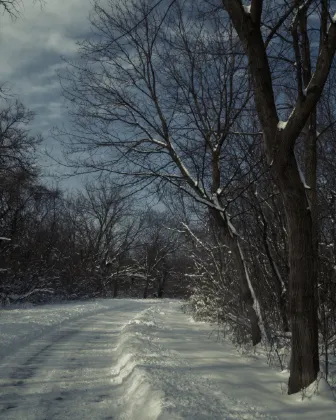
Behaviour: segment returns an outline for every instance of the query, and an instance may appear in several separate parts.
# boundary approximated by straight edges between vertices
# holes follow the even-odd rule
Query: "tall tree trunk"
[[[316,280],[317,272],[316,255],[313,244],[313,223],[305,188],[300,175],[294,152],[292,150],[285,164],[273,166],[274,175],[277,180],[284,203],[288,229],[289,253],[289,265],[290,269],[289,280],[289,303],[292,335],[291,340],[291,346],[292,350],[290,364],[289,394],[295,393],[308,386],[316,379],[319,368],[318,343],[318,324],[316,298]]]
[[[119,268],[118,266],[114,280],[113,287],[113,298],[116,298],[118,296],[119,288]]]
[[[114,281],[113,290],[113,298],[116,298],[118,296],[119,286],[119,282],[118,277],[117,275]]]
[[[293,0],[293,9],[289,8],[279,21],[281,26],[294,10],[295,17],[292,24],[293,52],[296,58],[296,72],[298,92],[296,102],[287,122],[279,127],[279,120],[273,88],[272,77],[267,48],[278,28],[275,26],[265,41],[262,21],[263,1],[252,1],[249,9],[243,7],[242,2],[237,0],[222,0],[223,6],[229,14],[246,53],[253,86],[256,108],[263,132],[264,143],[267,157],[272,166],[274,177],[279,186],[285,208],[288,230],[290,275],[289,282],[292,341],[291,371],[289,385],[289,394],[297,392],[316,380],[319,368],[318,349],[317,306],[316,302],[317,268],[316,236],[314,232],[314,215],[309,207],[305,189],[302,183],[294,153],[295,145],[308,120],[315,111],[331,69],[336,50],[336,21],[330,21],[327,2],[323,1],[320,13],[320,39],[315,70],[311,73],[310,64],[310,53],[307,21],[313,3]]]
[[[148,296],[149,281],[149,277],[147,274],[146,279],[144,291],[143,297],[145,300]]]
[[[158,288],[157,297],[159,298],[163,298],[164,288],[165,290],[166,278],[166,273],[164,273],[162,278],[159,279],[158,284]]]
[[[313,246],[318,258],[318,217],[317,194],[317,126],[316,121],[317,119],[316,110],[314,110],[311,115],[308,121],[308,130],[306,138],[305,153],[305,176],[309,189],[306,191],[308,196],[311,213],[312,221],[313,225],[312,226]]]

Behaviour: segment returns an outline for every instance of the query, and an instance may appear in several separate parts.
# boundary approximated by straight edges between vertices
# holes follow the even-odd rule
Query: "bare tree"
[[[26,108],[23,104],[16,100],[2,100],[0,111],[0,174],[9,173],[15,174],[21,171],[32,175],[35,173],[34,168],[37,158],[37,148],[42,140],[40,136],[32,136],[28,128],[34,117],[34,114]]]
[[[95,182],[91,181],[86,183],[82,192],[78,192],[75,196],[68,198],[68,203],[69,215],[75,235],[74,240],[79,248],[82,260],[84,264],[92,273],[99,273],[101,280],[101,284],[97,284],[97,288],[103,287],[106,290],[110,281],[118,282],[118,277],[123,257],[131,245],[135,226],[132,219],[132,208],[130,197],[124,196],[121,188],[112,184],[110,180],[105,177]]]
[[[168,270],[169,260],[178,246],[178,239],[175,231],[171,229],[173,224],[167,213],[163,212],[151,211],[146,212],[143,216],[143,228],[142,233],[136,244],[133,252],[136,263],[136,269],[138,273],[138,277],[142,277],[144,281],[143,294],[143,298],[148,298],[150,291],[160,298],[162,297],[168,280]]]
[[[241,50],[230,24],[215,16],[207,17],[200,1],[186,9],[178,2],[172,2],[167,10],[162,6],[153,10],[147,0],[111,2],[106,7],[95,2],[91,22],[98,41],[85,41],[80,48],[80,62],[73,64],[61,78],[65,96],[72,103],[72,113],[75,129],[65,140],[69,165],[86,172],[109,171],[123,178],[130,177],[140,183],[155,182],[159,187],[168,182],[207,207],[222,233],[222,240],[231,248],[239,276],[241,293],[250,317],[252,341],[256,345],[261,339],[261,333],[264,329],[261,310],[243,253],[238,232],[233,226],[227,208],[241,192],[236,181],[242,177],[248,177],[255,162],[249,161],[248,156],[259,141],[260,136],[255,124],[246,122],[246,107],[251,105],[251,92]]]
[[[257,112],[262,127],[265,150],[274,177],[279,187],[284,204],[287,218],[289,249],[290,283],[290,309],[292,340],[292,351],[290,367],[289,393],[294,393],[307,386],[317,378],[319,367],[316,288],[317,290],[317,254],[314,242],[313,218],[307,191],[309,187],[304,180],[296,158],[294,149],[298,138],[310,118],[314,119],[314,113],[330,71],[336,48],[336,16],[332,17],[329,2],[295,1],[285,4],[279,9],[274,6],[274,12],[266,24],[267,32],[263,29],[264,7],[263,1],[253,0],[248,6],[244,6],[240,0],[222,0],[223,6],[228,13],[241,41],[248,59],[248,66],[252,81]],[[291,26],[291,48],[293,60],[293,73],[297,81],[297,91],[296,100],[286,122],[280,122],[276,99],[274,95],[270,50],[273,43],[288,42],[287,35],[282,39],[281,29],[287,25]],[[309,38],[310,11],[317,8],[320,17],[319,26],[320,32],[319,47],[314,60]],[[313,150],[315,139],[308,150]],[[306,68],[309,63],[313,70]],[[309,161],[315,160],[311,155]]]

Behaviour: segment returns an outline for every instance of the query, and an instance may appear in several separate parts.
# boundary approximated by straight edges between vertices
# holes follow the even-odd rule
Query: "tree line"
[[[41,180],[35,160],[34,146],[36,141],[22,125],[26,112],[21,104],[17,103],[13,107],[14,114],[7,124],[11,126],[10,136],[3,125],[4,117],[2,112],[0,136],[2,155],[0,169],[0,258],[0,297],[3,304],[27,301],[39,303],[58,300],[100,297],[184,297],[183,274],[185,260],[179,251],[177,238],[172,220],[166,213],[135,207],[131,196],[124,195],[124,190],[105,179],[86,182],[80,190],[73,193],[47,187]],[[177,269],[179,261],[181,270]]]

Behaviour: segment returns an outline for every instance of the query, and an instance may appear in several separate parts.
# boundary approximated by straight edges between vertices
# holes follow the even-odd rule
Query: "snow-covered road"
[[[269,368],[263,360],[240,357],[230,343],[219,343],[214,336],[208,336],[212,329],[206,324],[192,322],[189,317],[182,313],[179,302],[144,300],[101,300],[92,302],[45,306],[37,308],[0,311],[0,354],[2,358],[0,365],[0,420],[8,420],[87,420],[179,420],[306,419],[334,419],[335,404],[327,399],[300,402],[298,397],[288,397],[281,394],[280,384],[284,379]]]

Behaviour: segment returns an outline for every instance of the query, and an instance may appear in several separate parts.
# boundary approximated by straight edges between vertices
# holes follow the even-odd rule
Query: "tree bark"
[[[143,297],[145,300],[148,296],[149,280],[149,278],[150,277],[146,276],[146,280],[145,285]]]
[[[310,78],[304,81],[307,88],[303,92],[302,85],[302,72],[300,71],[301,55],[307,68],[303,77],[309,76],[308,45],[306,21],[308,3],[294,1],[295,20],[293,25],[300,25],[301,35],[303,41],[301,53],[297,27],[293,26],[293,49],[299,60],[296,67],[297,71],[298,93],[296,103],[284,127],[278,128],[278,117],[272,83],[272,77],[267,54],[267,45],[264,41],[261,26],[261,19],[263,8],[263,2],[259,0],[252,0],[250,13],[243,6],[241,0],[221,0],[230,17],[245,49],[253,85],[256,108],[263,132],[265,149],[269,164],[271,164],[274,178],[278,184],[284,204],[287,222],[289,247],[289,297],[292,337],[292,353],[290,367],[289,394],[297,392],[315,381],[319,370],[316,290],[317,286],[317,263],[312,210],[309,204],[294,152],[296,141],[314,111],[323,91],[336,52],[336,22],[332,21],[327,28],[328,10],[324,4],[321,21],[321,33],[319,51],[315,69]],[[272,35],[276,34],[276,29]]]
[[[157,297],[159,298],[163,298],[164,288],[165,290],[166,278],[166,274],[163,274],[163,278],[159,279],[158,284],[158,288]]]
[[[117,275],[114,281],[113,290],[113,298],[116,298],[118,296],[119,286],[119,281]]]
[[[313,228],[312,217],[305,189],[301,179],[294,152],[293,150],[285,161],[272,167],[284,202],[288,229],[290,275],[289,276],[289,305],[291,324],[291,346],[292,350],[290,364],[289,394],[295,393],[308,386],[316,379],[319,369],[318,336],[318,323],[316,299],[316,282],[317,272],[316,255],[313,244]]]
[[[307,191],[311,213],[313,225],[312,227],[313,231],[313,245],[316,253],[318,256],[318,217],[317,194],[317,132],[316,134],[317,126],[316,121],[317,119],[316,110],[314,110],[311,115],[308,121],[308,130],[306,138],[305,153],[305,168],[306,180],[307,184],[310,188]]]

